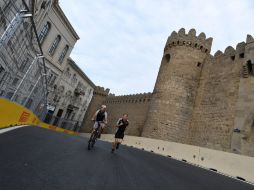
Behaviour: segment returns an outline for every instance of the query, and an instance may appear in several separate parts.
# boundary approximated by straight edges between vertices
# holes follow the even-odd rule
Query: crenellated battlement
[[[141,103],[145,102],[150,101],[151,97],[152,97],[152,93],[142,93],[138,94],[133,94],[129,95],[115,96],[114,94],[110,94],[105,102],[106,104],[109,103],[114,103],[112,104],[121,103]]]
[[[183,45],[198,49],[205,53],[210,53],[213,39],[213,38],[210,37],[208,38],[207,39],[205,33],[200,33],[197,37],[196,34],[196,30],[194,29],[189,30],[188,34],[185,33],[185,29],[183,28],[181,28],[178,32],[178,33],[174,31],[171,34],[168,38],[164,51],[165,51],[175,46],[183,46]]]
[[[246,44],[245,42],[241,42],[237,44],[236,48],[235,50],[232,46],[228,46],[224,51],[223,53],[221,50],[219,50],[214,54],[214,58],[217,58],[222,56],[226,58],[230,57],[234,62],[235,58],[243,58],[244,56],[245,48]]]
[[[99,95],[106,96],[110,95],[109,94],[110,89],[106,88],[105,90],[104,87],[96,86],[94,90],[94,94]]]
[[[249,34],[247,36],[246,43],[250,43],[254,42],[254,38]]]

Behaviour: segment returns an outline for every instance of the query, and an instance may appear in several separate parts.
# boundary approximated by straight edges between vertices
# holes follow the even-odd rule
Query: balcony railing
[[[83,89],[79,88],[75,88],[74,93],[76,96],[81,96],[85,95],[85,93]]]

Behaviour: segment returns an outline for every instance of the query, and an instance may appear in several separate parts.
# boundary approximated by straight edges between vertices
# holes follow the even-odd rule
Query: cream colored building
[[[58,86],[54,95],[54,99],[59,102],[58,103],[55,109],[56,110],[55,115],[53,123],[62,127],[69,129],[73,129],[73,124],[75,125],[77,121],[80,126],[93,94],[93,90],[95,86],[80,68],[76,64],[71,58],[68,58],[66,66],[63,73],[59,79]],[[59,117],[63,118],[59,120]]]
[[[73,129],[73,124],[77,122],[81,122],[92,96],[94,85],[69,56],[79,37],[72,26],[59,5],[59,0],[39,0],[34,2],[36,5],[34,9],[35,13],[35,21],[37,26],[39,39],[44,53],[46,65],[48,72],[48,87],[49,91],[48,98],[48,114],[46,117],[45,121],[66,128]]]

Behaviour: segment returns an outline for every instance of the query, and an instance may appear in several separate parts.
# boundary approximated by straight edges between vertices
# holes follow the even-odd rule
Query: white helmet
[[[101,108],[105,108],[106,110],[106,105],[101,105]]]

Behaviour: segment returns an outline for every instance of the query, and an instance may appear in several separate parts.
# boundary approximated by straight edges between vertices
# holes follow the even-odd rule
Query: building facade
[[[92,105],[106,104],[108,107],[110,125],[113,126],[116,119],[126,112],[129,113],[130,123],[128,134],[200,146],[247,155],[254,156],[254,98],[253,94],[254,74],[254,40],[252,36],[248,35],[246,41],[237,44],[236,49],[230,46],[226,48],[224,52],[218,51],[213,55],[210,54],[212,43],[212,38],[206,38],[206,34],[202,33],[197,36],[195,30],[191,29],[187,34],[183,28],[176,32],[172,32],[167,41],[153,93],[145,94],[122,96],[103,95],[99,98],[94,99],[91,101],[98,101]],[[82,131],[87,131],[91,127],[91,123],[84,122]],[[112,128],[106,132],[113,133]]]
[[[76,64],[71,58],[68,58],[63,73],[58,80],[59,82],[54,85],[54,92],[50,93],[48,99],[49,105],[54,105],[54,102],[57,102],[56,106],[49,106],[48,116],[47,114],[46,122],[51,123],[70,130],[78,130],[83,120],[85,113],[92,98],[94,86],[95,86],[80,68]]]
[[[6,98],[25,106],[41,116],[40,118],[46,122],[65,128],[73,130],[78,130],[93,93],[94,85],[69,56],[79,37],[62,10],[58,0],[15,0],[9,1],[0,1],[0,46],[1,50],[0,57],[0,97]]]
[[[33,23],[32,5],[32,1],[24,0],[26,1],[15,0],[11,1],[1,1],[0,4],[0,97],[16,102],[28,108],[38,115],[42,119],[46,112],[46,99],[47,95],[46,81],[46,69],[39,43],[36,34],[36,29]]]
[[[94,87],[94,85],[90,80],[75,63],[69,56],[79,37],[72,26],[59,5],[58,0],[52,1],[38,1],[38,5],[35,9],[35,14],[38,14],[37,24],[39,38],[45,58],[46,65],[48,73],[48,113],[45,119],[46,122],[68,129],[73,129],[77,130],[84,116],[84,114],[91,99]]]

